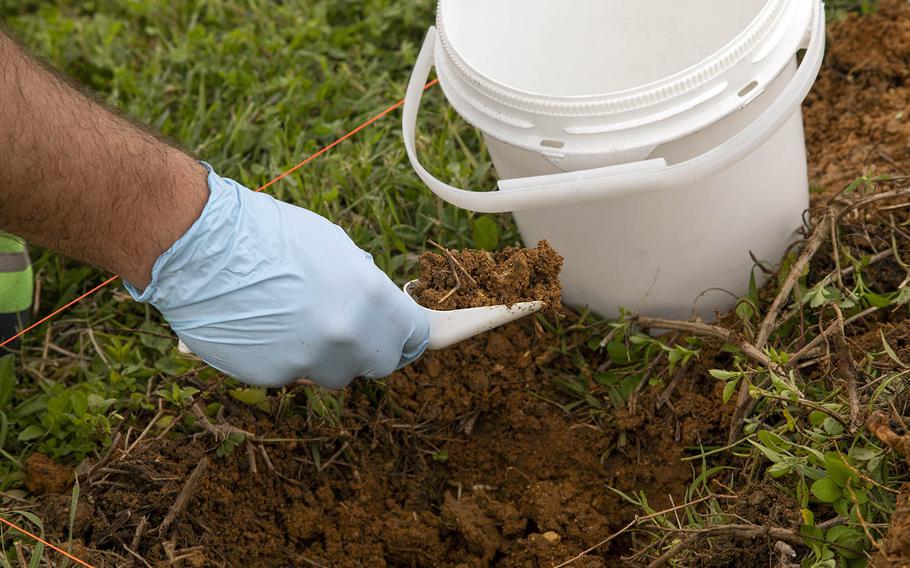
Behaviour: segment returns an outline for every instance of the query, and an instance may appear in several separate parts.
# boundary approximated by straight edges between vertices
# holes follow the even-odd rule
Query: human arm
[[[25,54],[7,35],[0,34],[0,228],[31,241],[121,275],[129,282],[141,288],[150,283],[152,264],[199,216],[209,194],[204,166],[183,152],[167,144],[83,94]]]
[[[249,190],[208,170],[191,157],[108,111],[29,58],[7,37],[0,34],[0,170],[0,228],[124,276],[133,297],[156,306],[187,345],[206,362],[253,385],[276,386],[303,377],[337,388],[356,376],[381,377],[419,356],[427,344],[428,326],[424,313],[374,265],[370,256],[356,247],[341,229],[313,213]]]

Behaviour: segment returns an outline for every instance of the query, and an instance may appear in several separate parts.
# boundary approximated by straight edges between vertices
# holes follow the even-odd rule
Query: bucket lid
[[[549,96],[589,96],[620,92],[650,84],[701,64],[736,38],[753,22],[768,4],[782,4],[775,0],[524,0],[440,0],[438,20],[449,48],[455,51],[463,62],[488,79],[521,92]]]
[[[520,147],[540,149],[541,139],[558,141],[564,152],[636,151],[645,155],[658,144],[696,132],[750,103],[782,72],[809,37],[818,0],[521,0],[439,0],[437,15],[438,42],[436,61],[439,78],[449,100],[464,118],[488,134]]]

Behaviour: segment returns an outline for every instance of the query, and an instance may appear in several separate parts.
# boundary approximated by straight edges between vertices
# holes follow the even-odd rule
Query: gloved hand
[[[428,343],[429,325],[423,310],[375,266],[370,255],[357,247],[342,229],[317,214],[250,190],[232,180],[221,178],[209,168],[210,197],[198,221],[154,263],[151,283],[141,292],[126,284],[135,300],[151,303],[160,310],[180,339],[209,365],[255,386],[279,386],[303,377],[330,388],[340,388],[358,376],[373,378],[383,377],[420,356]]]

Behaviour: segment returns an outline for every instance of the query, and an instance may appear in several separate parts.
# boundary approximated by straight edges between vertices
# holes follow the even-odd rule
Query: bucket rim
[[[793,25],[792,18],[785,17],[804,0],[768,0],[752,21],[731,40],[704,59],[666,77],[627,89],[595,94],[567,95],[550,95],[510,86],[479,71],[462,57],[448,36],[443,14],[444,7],[453,0],[438,0],[435,24],[438,30],[438,43],[445,55],[447,67],[452,66],[459,75],[482,94],[499,103],[523,111],[546,114],[609,114],[634,111],[683,96],[702,87],[742,62],[747,55],[755,51],[765,51],[762,47],[770,39],[776,38],[778,29]],[[811,22],[811,9],[808,16]]]

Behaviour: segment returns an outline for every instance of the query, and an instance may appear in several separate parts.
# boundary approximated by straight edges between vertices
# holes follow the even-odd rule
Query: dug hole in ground
[[[426,357],[380,383],[361,381],[339,394],[301,386],[287,394],[310,410],[305,416],[283,416],[279,397],[244,405],[211,384],[183,414],[151,427],[139,443],[121,430],[109,453],[74,472],[37,455],[28,461],[26,484],[37,498],[29,508],[56,542],[69,542],[73,478],[79,477],[78,504],[72,522],[72,552],[97,566],[618,566],[771,566],[872,564],[879,566],[910,566],[910,497],[900,491],[908,453],[906,368],[910,363],[910,315],[903,296],[910,270],[910,196],[904,176],[910,168],[909,84],[910,4],[894,0],[880,3],[877,14],[830,23],[829,52],[817,84],[804,106],[813,200],[804,247],[794,249],[783,265],[797,268],[798,283],[786,271],[713,326],[680,324],[658,341],[633,330],[649,321],[599,322],[567,308],[513,324]],[[781,287],[795,283],[810,298],[797,310],[786,293],[772,325],[761,327]],[[449,308],[473,305],[457,292],[444,299]],[[442,250],[424,268],[450,269]],[[452,283],[445,280],[429,292],[437,303]],[[738,394],[746,378],[756,384],[755,398]],[[762,340],[787,358],[768,357]],[[526,258],[513,265],[518,274],[532,262]],[[868,181],[841,191],[863,174]]]

